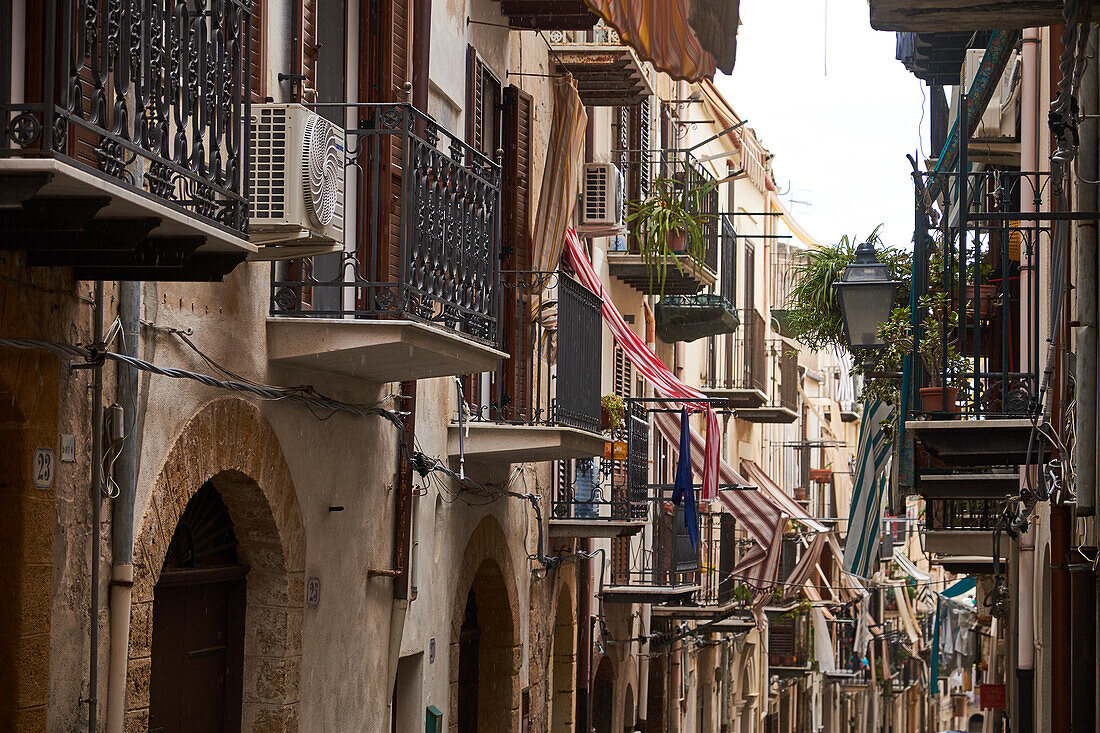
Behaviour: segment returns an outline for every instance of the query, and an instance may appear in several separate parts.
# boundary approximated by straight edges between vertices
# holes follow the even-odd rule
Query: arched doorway
[[[609,657],[605,655],[600,659],[594,679],[591,698],[592,702],[592,711],[591,720],[595,733],[612,733],[613,706],[614,674],[612,663]]]
[[[667,730],[665,711],[666,696],[665,659],[663,655],[651,655],[649,661],[648,684],[648,700],[646,706],[646,733],[662,733]]]
[[[632,687],[628,685],[625,692],[623,711],[623,730],[629,732],[634,730],[633,724],[634,720],[634,696]]]
[[[213,483],[208,480],[190,500],[174,531],[154,593],[152,655],[150,682],[150,729],[166,733],[239,731],[241,727],[245,603],[247,566],[239,562],[237,537],[229,511]]]
[[[514,637],[514,624],[509,601],[509,596],[500,567],[494,559],[486,559],[479,567],[465,598],[461,625],[458,632],[457,709],[456,720],[459,733],[489,733],[511,731],[514,713],[513,689],[516,673],[516,645]]]
[[[569,586],[563,584],[559,592],[556,614],[552,651],[550,688],[551,692],[550,703],[551,733],[571,733],[574,724],[575,646],[575,628],[573,614],[572,594]]]
[[[194,614],[179,610],[182,604],[199,603],[223,616],[218,603],[224,601],[224,640],[186,647],[188,656],[225,669],[226,681],[216,688],[226,695],[221,708],[236,712],[236,728],[231,713],[220,724],[192,723],[192,702],[186,701],[187,727],[163,730],[261,730],[277,724],[288,730],[297,727],[302,620],[304,612],[304,561],[306,545],[296,492],[277,437],[256,406],[239,398],[215,399],[192,417],[173,445],[153,486],[134,545],[135,575],[129,657],[130,690],[127,696],[127,716],[135,729],[163,728],[149,717],[166,704],[160,687],[171,642],[173,613],[195,623]],[[175,582],[190,571],[208,572],[203,580],[219,579],[227,587],[175,592]],[[228,677],[238,665],[230,660],[237,653],[243,671],[238,693]],[[235,629],[242,629],[243,644],[233,649]],[[243,583],[243,566],[247,566],[247,583]],[[213,599],[216,590],[223,601]]]

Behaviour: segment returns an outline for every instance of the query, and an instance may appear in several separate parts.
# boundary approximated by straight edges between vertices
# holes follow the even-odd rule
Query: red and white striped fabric
[[[604,320],[619,345],[638,369],[661,397],[684,404],[691,410],[706,411],[706,440],[703,453],[703,464],[700,472],[703,479],[702,499],[710,502],[716,498],[719,478],[719,455],[721,440],[717,415],[707,402],[692,402],[696,399],[706,399],[705,395],[677,379],[646,345],[644,341],[631,329],[606,293],[584,250],[574,229],[570,228],[566,233],[565,257],[567,262],[583,285],[603,297],[602,312]]]

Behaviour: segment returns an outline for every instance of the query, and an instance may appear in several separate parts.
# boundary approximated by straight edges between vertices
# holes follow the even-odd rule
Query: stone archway
[[[612,733],[613,729],[614,707],[614,694],[615,672],[610,656],[604,655],[600,660],[593,679],[592,692],[592,711],[591,718],[593,729],[596,733]]]
[[[448,722],[451,733],[470,731],[512,731],[520,728],[521,715],[519,609],[515,578],[504,535],[496,519],[490,516],[485,518],[473,532],[467,545],[457,584],[452,614],[449,679],[451,689]]]
[[[191,418],[174,443],[155,483],[134,544],[135,571],[127,685],[127,728],[144,730],[148,727],[155,591],[172,537],[190,499],[208,482],[213,484],[228,510],[238,542],[240,561],[248,567],[244,625],[242,731],[295,731],[298,727],[299,673],[304,592],[305,537],[296,493],[276,435],[255,405],[238,398],[222,398],[209,403]]]
[[[575,720],[575,691],[576,633],[575,607],[572,598],[572,590],[568,584],[563,583],[558,595],[553,636],[550,682],[551,733],[570,733],[574,730]]]

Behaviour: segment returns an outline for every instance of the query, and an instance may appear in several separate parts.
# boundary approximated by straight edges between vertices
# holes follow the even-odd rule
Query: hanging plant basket
[[[678,341],[690,342],[704,337],[726,333],[733,333],[740,324],[739,316],[733,306],[720,295],[706,293],[689,296],[667,296],[658,303],[655,310],[655,323],[657,335],[667,343],[674,343]]]
[[[791,312],[787,309],[782,309],[772,308],[770,312],[771,316],[773,329],[782,336],[790,338],[794,338],[793,330],[791,324]]]

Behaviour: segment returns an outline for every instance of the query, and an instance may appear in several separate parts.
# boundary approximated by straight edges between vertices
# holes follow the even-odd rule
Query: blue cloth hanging
[[[697,505],[695,498],[691,460],[691,448],[690,427],[688,421],[688,413],[686,408],[682,408],[681,419],[681,433],[676,476],[672,498],[673,504],[678,505],[684,500],[684,518],[693,551],[697,551],[698,539],[698,528]]]

